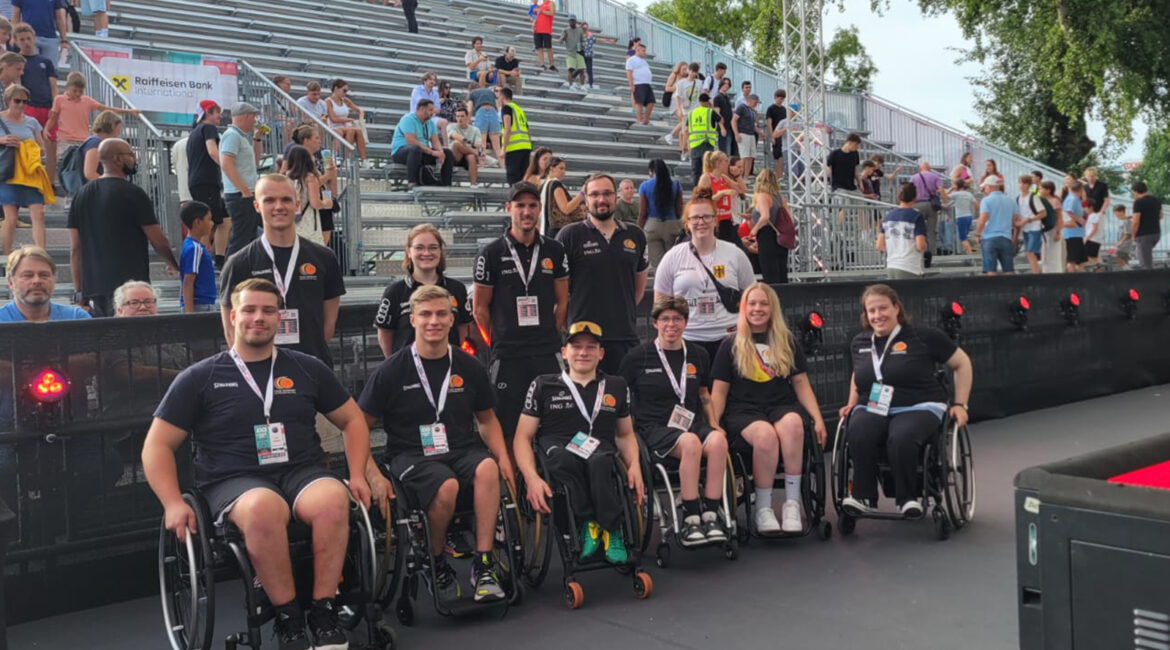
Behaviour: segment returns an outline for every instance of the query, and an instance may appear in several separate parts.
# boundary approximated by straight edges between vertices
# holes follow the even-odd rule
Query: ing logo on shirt
[[[906,342],[901,341],[894,344],[892,348],[893,352],[906,352],[908,346]]]
[[[452,296],[450,301],[453,309],[458,310],[458,303],[456,298]]]
[[[697,372],[696,368],[694,364],[688,363],[686,367],[686,371],[688,375],[695,375]]]
[[[541,260],[541,265],[542,269],[549,271],[553,271],[553,261],[549,258],[545,258]]]
[[[292,379],[286,376],[282,376],[277,378],[274,382],[274,388],[282,390],[290,390],[294,388],[294,383]]]
[[[629,239],[625,239],[623,243],[624,247],[629,250],[632,251],[636,249],[636,245],[634,241]]]
[[[712,266],[712,273],[716,279],[723,279],[726,274],[726,270],[725,265],[717,264]]]
[[[605,394],[602,399],[602,403],[604,406],[612,408],[616,406],[616,400],[614,396],[610,394]]]
[[[459,375],[453,374],[450,381],[450,386],[453,388],[462,388],[464,384],[463,378]]]
[[[311,276],[316,274],[316,267],[311,263],[305,263],[300,266],[300,271],[302,275],[306,275]]]

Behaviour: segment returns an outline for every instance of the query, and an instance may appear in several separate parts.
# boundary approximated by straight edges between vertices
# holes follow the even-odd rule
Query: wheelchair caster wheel
[[[949,517],[937,508],[931,511],[936,539],[943,541],[947,540],[950,536],[952,529]]]
[[[826,521],[821,521],[817,526],[817,530],[818,536],[821,541],[827,541],[832,536],[832,527],[830,522]]]
[[[838,520],[838,528],[842,535],[850,535],[854,532],[856,524],[856,519],[850,515],[842,513]]]
[[[584,602],[584,594],[583,589],[579,583],[572,581],[567,583],[566,582],[563,598],[567,607],[571,609],[576,609],[581,607]]]
[[[396,615],[400,623],[408,627],[412,625],[414,616],[413,607],[409,600],[405,599],[400,599],[396,606]]]
[[[733,561],[737,559],[739,554],[738,544],[734,539],[725,546],[723,550],[725,558],[730,561]]]
[[[380,650],[394,650],[397,646],[397,639],[396,634],[392,628],[380,622],[374,630],[374,637],[368,647]]]
[[[669,545],[665,543],[661,543],[656,550],[656,565],[660,568],[665,568],[670,564],[671,549]]]
[[[653,583],[650,575],[641,571],[634,573],[634,594],[636,598],[641,599],[649,598],[653,591]]]

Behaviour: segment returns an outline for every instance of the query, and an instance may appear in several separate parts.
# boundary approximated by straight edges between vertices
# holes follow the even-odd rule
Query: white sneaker
[[[692,159],[691,158],[690,154],[687,152],[680,152],[680,161],[686,163],[684,162],[688,162]]]
[[[779,521],[777,520],[773,509],[769,507],[756,509],[754,517],[757,531],[762,534],[774,534],[780,532],[781,528]]]
[[[909,518],[915,518],[923,516],[923,507],[920,501],[916,499],[905,502],[901,507],[900,511],[903,516]]]
[[[842,509],[852,515],[860,515],[872,512],[875,509],[863,500],[857,499],[851,495],[846,497],[842,501]]]
[[[803,531],[801,505],[793,500],[786,500],[782,507],[782,531],[786,533],[799,533]]]
[[[498,167],[498,160],[490,155],[486,155],[483,157],[484,163],[483,167]]]
[[[666,133],[663,137],[664,142],[668,144],[674,144],[674,140],[671,133]]]
[[[467,186],[468,188],[475,189],[481,187],[481,184],[477,183],[471,183],[469,182]]]

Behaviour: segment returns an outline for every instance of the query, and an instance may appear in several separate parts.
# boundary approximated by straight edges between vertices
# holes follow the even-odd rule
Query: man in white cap
[[[998,271],[1008,275],[1014,273],[1014,247],[1012,241],[1012,228],[1022,225],[1017,202],[1003,194],[1000,176],[992,174],[983,180],[982,187],[986,195],[980,202],[980,214],[975,227],[975,236],[979,238],[982,257],[982,271],[988,275],[996,275]]]
[[[255,240],[260,223],[260,217],[254,205],[253,189],[259,179],[257,164],[261,155],[261,134],[254,132],[259,109],[247,102],[240,102],[231,107],[232,123],[222,135],[219,147],[225,205],[231,221],[227,252],[228,257]]]

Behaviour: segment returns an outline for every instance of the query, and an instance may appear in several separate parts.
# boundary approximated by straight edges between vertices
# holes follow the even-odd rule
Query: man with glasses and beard
[[[645,233],[635,225],[623,223],[613,218],[617,197],[617,187],[613,178],[605,174],[595,174],[586,179],[584,186],[588,215],[586,220],[566,226],[557,234],[557,240],[564,246],[570,274],[568,322],[589,321],[599,324],[602,331],[601,343],[605,351],[600,367],[606,374],[616,374],[627,351],[639,343],[635,327],[635,309],[642,299],[646,285],[648,264]]]

